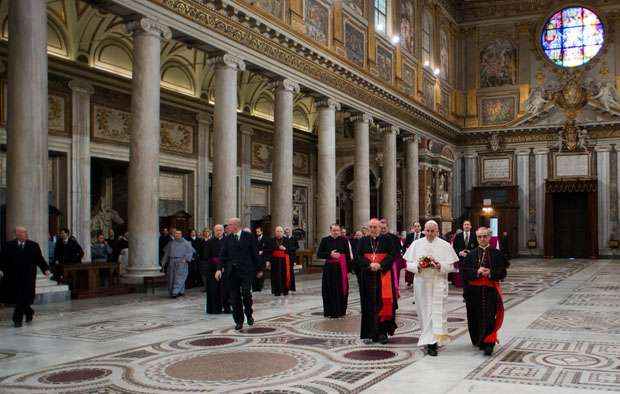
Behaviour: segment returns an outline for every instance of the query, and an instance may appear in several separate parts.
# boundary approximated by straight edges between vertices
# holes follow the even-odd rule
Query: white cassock
[[[426,238],[422,238],[414,242],[407,250],[404,257],[407,263],[407,270],[415,274],[414,283],[416,306],[421,325],[422,333],[419,339],[418,346],[422,346],[435,343],[442,344],[449,342],[447,322],[448,274],[454,271],[454,263],[459,260],[451,244],[437,237],[431,242]],[[428,256],[440,263],[441,269],[418,269],[419,259],[424,256]]]

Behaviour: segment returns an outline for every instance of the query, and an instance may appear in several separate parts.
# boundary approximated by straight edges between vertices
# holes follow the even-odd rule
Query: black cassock
[[[321,240],[317,253],[317,258],[326,260],[324,265],[322,279],[322,292],[324,315],[326,317],[335,318],[345,316],[346,314],[348,299],[348,268],[351,264],[351,254],[348,240],[343,237],[334,238],[328,235]],[[330,257],[333,250],[344,256],[344,267],[338,259]]]
[[[291,250],[295,248],[295,245],[289,238],[283,237],[279,239],[273,237],[273,249],[270,260],[271,266],[271,293],[277,296],[284,295],[288,295],[289,291],[295,291],[294,267],[294,262],[291,257]],[[287,250],[281,250],[279,246],[284,246]]]
[[[227,283],[224,274],[218,282],[215,278],[215,273],[220,263],[219,258],[223,244],[223,238],[219,239],[214,236],[204,242],[203,252],[201,255],[201,266],[206,277],[206,314],[219,314],[223,311],[229,313],[230,307],[228,298]]]
[[[290,266],[291,274],[290,272],[291,278],[291,284],[290,291],[296,291],[296,283],[294,270],[295,262],[297,261],[297,257],[296,253],[299,249],[299,243],[297,239],[293,237],[285,237],[287,244],[286,243],[287,250],[291,264]]]
[[[468,323],[468,327],[472,344],[476,346],[482,346],[485,344],[494,345],[494,341],[484,341],[487,336],[493,335],[495,327],[499,304],[502,300],[496,288],[489,286],[475,286],[470,283],[480,279],[477,272],[480,267],[490,268],[490,282],[498,282],[504,280],[507,274],[507,268],[508,264],[503,254],[499,251],[490,247],[485,248],[477,247],[470,252],[463,262],[461,271],[464,279],[469,283],[468,291],[465,297]]]
[[[0,269],[4,274],[1,284],[0,301],[10,304],[15,304],[15,309],[13,317],[13,321],[21,323],[24,315],[30,316],[34,313],[30,307],[34,301],[37,267],[43,272],[49,271],[49,267],[44,258],[38,243],[30,240],[26,240],[23,247],[20,247],[16,239],[6,243],[5,247],[0,255]]]
[[[263,266],[265,266],[266,262],[270,261],[272,252],[274,248],[274,244],[273,239],[263,234],[259,239],[257,236],[257,249],[259,254],[259,258],[261,259]],[[263,290],[264,285],[265,275],[260,278],[254,278],[252,284],[252,291],[259,292]]]
[[[360,239],[356,253],[357,259],[356,263],[360,273],[360,296],[362,316],[361,323],[361,339],[371,339],[376,340],[378,335],[382,334],[393,335],[397,327],[395,321],[395,314],[398,307],[397,303],[396,290],[394,284],[392,267],[394,258],[394,249],[391,240],[381,235],[374,239],[369,236]],[[383,309],[382,290],[384,273],[389,279],[389,288],[385,290],[389,292],[391,287],[392,301],[391,308],[386,307],[391,313],[391,318],[382,321],[380,314]],[[381,261],[381,270],[374,272],[370,269],[370,261],[368,257],[373,254],[386,256]]]

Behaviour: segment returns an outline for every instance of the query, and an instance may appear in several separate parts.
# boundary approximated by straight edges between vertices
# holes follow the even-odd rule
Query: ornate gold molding
[[[216,10],[191,0],[150,0],[165,8],[252,50],[262,54],[291,68],[309,77],[376,108],[382,112],[389,113],[407,123],[418,126],[424,126],[428,129],[447,139],[451,140],[455,138],[454,130],[437,120],[376,84],[369,82],[352,72],[345,70],[326,59],[317,60],[320,55],[298,44],[290,43],[290,48],[285,47],[277,40],[269,38],[269,34],[251,28],[226,15],[220,13]]]

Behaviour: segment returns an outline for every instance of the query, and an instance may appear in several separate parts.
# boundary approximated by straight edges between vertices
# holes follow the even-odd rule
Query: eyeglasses
[[[490,236],[488,235],[477,235],[477,238],[490,238]]]

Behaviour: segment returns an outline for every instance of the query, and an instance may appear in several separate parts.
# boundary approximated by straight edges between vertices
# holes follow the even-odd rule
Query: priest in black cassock
[[[296,284],[294,268],[297,260],[297,254],[296,254],[299,249],[299,241],[294,236],[290,227],[286,227],[284,230],[284,237],[287,243],[287,253],[289,254],[291,275],[291,282],[290,291],[296,291]]]
[[[280,226],[275,227],[275,236],[273,240],[273,251],[271,255],[270,265],[271,271],[271,291],[275,296],[288,295],[289,291],[294,291],[293,266],[288,249],[292,247],[289,240],[284,235],[284,229]]]
[[[322,278],[322,292],[324,316],[330,318],[338,318],[346,315],[349,288],[348,273],[352,258],[350,246],[348,240],[342,236],[339,224],[332,224],[330,227],[330,235],[322,238],[317,251],[317,258],[325,259],[325,261]]]
[[[227,280],[225,275],[218,280],[215,275],[219,265],[221,264],[220,257],[224,236],[224,229],[222,225],[218,224],[213,227],[213,236],[204,242],[203,251],[200,255],[202,260],[201,265],[202,269],[206,274],[206,313],[211,314],[230,313],[231,310],[228,298]]]
[[[257,247],[258,253],[263,265],[266,266],[270,261],[272,252],[275,247],[272,238],[264,234],[262,227],[257,227],[255,231],[257,243]],[[260,278],[254,278],[252,285],[252,291],[259,292],[263,290],[265,277],[264,276]]]
[[[490,232],[488,228],[482,227],[476,231],[478,246],[469,252],[462,265],[462,273],[469,286],[466,303],[468,327],[472,344],[483,350],[485,355],[490,356],[493,352],[494,347],[497,342],[497,333],[503,322],[504,314],[504,309],[500,281],[504,280],[507,274],[507,268],[508,264],[503,254],[498,250],[490,247]]]
[[[394,270],[396,274],[397,293],[399,293],[400,273],[402,269],[406,268],[406,262],[402,257],[405,251],[402,244],[399,236],[389,231],[389,227],[387,219],[383,218],[380,222],[381,222],[381,235],[388,239],[391,244],[392,250],[393,250],[392,255],[394,259]]]
[[[388,336],[394,335],[396,328],[395,317],[397,306],[397,290],[395,286],[395,274],[393,268],[394,250],[393,243],[386,237],[380,234],[381,230],[381,222],[373,218],[369,223],[369,230],[370,234],[359,241],[357,252],[358,259],[357,264],[360,270],[360,279],[362,287],[360,289],[362,317],[361,322],[361,339],[367,339],[384,344],[388,343]]]
[[[16,239],[7,242],[0,255],[0,272],[1,284],[0,301],[15,305],[13,320],[15,327],[22,327],[24,315],[27,323],[33,321],[34,311],[31,306],[34,301],[37,267],[48,277],[50,273],[49,267],[42,254],[39,244],[28,239],[27,229],[18,226],[15,230]]]

